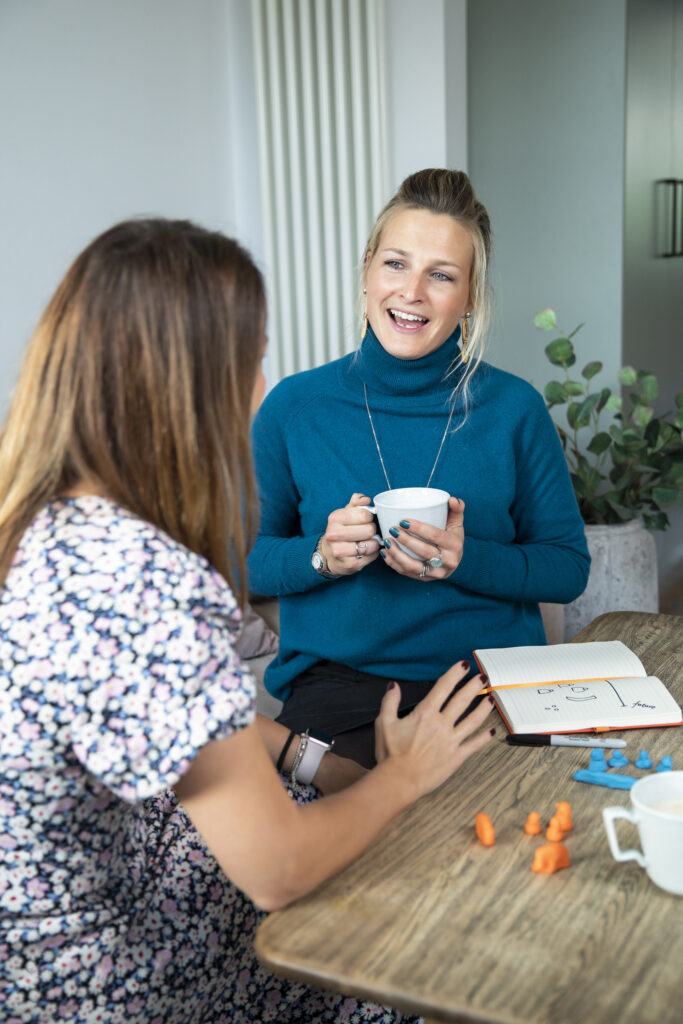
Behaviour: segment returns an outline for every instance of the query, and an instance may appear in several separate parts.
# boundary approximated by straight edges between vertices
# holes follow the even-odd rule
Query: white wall
[[[0,126],[3,154],[0,166],[0,408],[2,413],[14,382],[22,351],[40,313],[70,261],[92,237],[118,220],[143,213],[190,218],[208,226],[239,234],[250,244],[259,237],[248,218],[251,195],[258,210],[258,194],[245,162],[254,158],[244,121],[249,105],[235,81],[251,51],[251,38],[242,5],[216,0],[3,0],[0,5]],[[240,131],[239,145],[231,145],[231,129]]]
[[[515,0],[476,0],[469,7],[469,156],[473,184],[491,214],[494,236],[494,276],[498,301],[498,315],[490,349],[492,361],[533,381],[541,390],[552,374],[542,349],[550,338],[532,328],[533,313],[546,305],[555,308],[562,326],[571,330],[582,320],[587,324],[576,340],[579,365],[599,357],[605,362],[604,383],[614,387],[621,358],[624,114],[625,0]]]
[[[387,104],[391,186],[393,191],[408,174],[426,167],[467,168],[467,0],[386,0],[387,50]]]

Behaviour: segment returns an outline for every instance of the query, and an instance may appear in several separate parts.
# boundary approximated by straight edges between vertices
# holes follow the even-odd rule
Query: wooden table
[[[411,808],[356,862],[305,899],[268,917],[257,932],[256,949],[259,959],[277,974],[417,1013],[442,1022],[485,1022],[512,1024],[679,1024],[683,1021],[683,900],[658,890],[635,863],[617,864],[610,855],[600,812],[605,805],[629,803],[628,793],[580,784],[571,779],[575,769],[587,766],[590,751],[552,748],[511,748],[502,741],[502,736],[469,761],[439,790]],[[612,613],[596,619],[577,640],[621,639],[638,654],[649,674],[659,675],[683,706],[683,617],[637,613]],[[530,872],[534,848],[546,839],[526,836],[522,829],[529,811],[537,810],[546,824],[558,800],[570,800],[576,824],[565,840],[573,864],[569,869],[547,876]],[[673,728],[622,732],[631,762],[644,747],[656,763],[666,752],[673,755],[675,769],[683,769],[683,731]],[[486,849],[474,838],[474,818],[478,811],[488,812],[496,828],[496,845]],[[637,845],[635,829],[623,823],[623,845]]]

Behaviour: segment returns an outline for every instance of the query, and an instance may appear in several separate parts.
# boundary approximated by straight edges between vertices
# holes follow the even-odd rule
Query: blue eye
[[[437,280],[450,281],[453,279],[445,274],[441,272],[434,272],[434,276]]]
[[[385,261],[385,264],[393,269],[401,269],[403,266],[402,261],[389,259]]]

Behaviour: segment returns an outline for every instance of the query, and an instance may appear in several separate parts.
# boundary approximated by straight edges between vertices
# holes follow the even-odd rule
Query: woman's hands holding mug
[[[336,575],[350,575],[358,572],[377,558],[381,546],[375,538],[376,528],[373,517],[363,506],[371,505],[370,497],[355,492],[345,507],[334,511],[329,515],[326,529],[320,544],[320,549],[326,561],[328,570]]]
[[[450,496],[446,527],[442,530],[432,525],[414,520],[402,520],[393,528],[394,540],[389,537],[389,547],[384,550],[383,556],[387,564],[398,573],[427,582],[431,580],[448,578],[455,570],[461,561],[464,543],[464,519],[465,501]],[[396,541],[418,556],[413,557],[402,550]],[[439,558],[443,565],[435,566],[429,562]]]

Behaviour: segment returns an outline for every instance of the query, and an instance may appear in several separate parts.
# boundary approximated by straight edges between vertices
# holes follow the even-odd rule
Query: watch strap
[[[303,734],[306,738],[306,743],[296,766],[296,777],[293,769],[292,780],[304,784],[310,784],[314,779],[324,755],[331,749],[333,742],[327,742],[312,735],[307,731]]]

